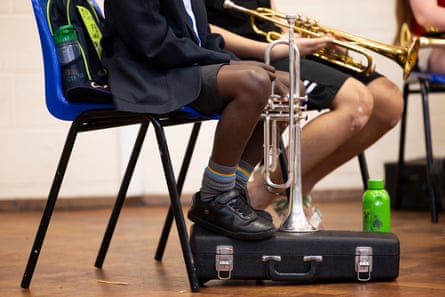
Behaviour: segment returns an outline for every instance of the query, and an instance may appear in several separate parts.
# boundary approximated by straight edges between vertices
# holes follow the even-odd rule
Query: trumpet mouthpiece
[[[230,8],[234,6],[234,3],[230,0],[225,0],[224,3],[224,8]]]

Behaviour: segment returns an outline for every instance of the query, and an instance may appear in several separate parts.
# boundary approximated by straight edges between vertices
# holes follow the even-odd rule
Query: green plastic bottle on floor
[[[368,182],[368,187],[363,196],[363,231],[386,232],[391,232],[390,207],[390,199],[389,195],[384,186],[384,181],[376,179],[369,179]]]

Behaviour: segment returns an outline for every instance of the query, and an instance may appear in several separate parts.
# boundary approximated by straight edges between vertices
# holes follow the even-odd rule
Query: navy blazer
[[[166,113],[177,109],[195,100],[200,93],[201,85],[201,74],[199,65],[205,65],[227,63],[232,59],[238,59],[232,54],[223,50],[224,42],[220,35],[210,34],[204,2],[200,0],[191,0],[202,46],[199,46],[196,39],[182,0],[104,0],[105,28],[102,43],[104,49],[103,62],[109,73],[109,82],[117,108],[124,111],[155,113]]]

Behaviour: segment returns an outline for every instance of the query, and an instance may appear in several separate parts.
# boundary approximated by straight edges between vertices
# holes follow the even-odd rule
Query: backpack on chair
[[[104,18],[94,3],[90,0],[48,0],[46,9],[48,25],[53,36],[58,28],[65,25],[72,25],[76,31],[86,76],[89,80],[85,84],[67,89],[64,88],[64,95],[68,101],[75,102],[112,103],[112,98],[111,93],[107,83],[107,73],[101,62],[101,44],[102,32],[104,24]]]

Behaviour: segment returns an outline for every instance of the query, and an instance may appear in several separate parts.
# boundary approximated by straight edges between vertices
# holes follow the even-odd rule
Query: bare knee
[[[235,87],[238,88],[238,100],[240,100],[240,103],[246,106],[246,108],[255,108],[261,111],[263,110],[265,106],[270,95],[271,89],[271,81],[267,73],[261,68],[252,67],[242,71],[245,73],[240,78]]]
[[[372,92],[374,96],[374,115],[378,120],[381,126],[388,130],[394,127],[399,121],[401,117],[403,110],[404,103],[403,102],[403,98],[400,89],[394,84],[390,81],[384,78],[380,78],[370,84],[369,87]]]
[[[381,108],[386,111],[385,115],[383,120],[388,130],[396,126],[396,125],[400,120],[402,115],[404,102],[403,104],[403,98],[401,94],[399,95],[401,96],[394,95],[387,98],[389,102],[385,102],[385,107]]]
[[[348,79],[339,91],[333,103],[335,109],[339,111],[343,115],[348,117],[350,124],[350,131],[360,131],[366,125],[372,114],[374,106],[374,101],[371,93],[364,85],[357,81],[352,79]]]
[[[374,107],[374,102],[371,93],[366,90],[362,90],[357,96],[357,103],[355,107],[355,111],[352,115],[352,123],[351,130],[361,130],[367,123],[370,117]]]

